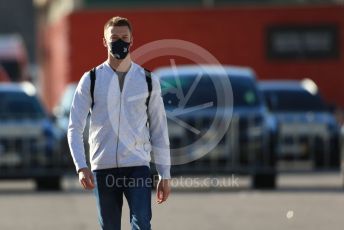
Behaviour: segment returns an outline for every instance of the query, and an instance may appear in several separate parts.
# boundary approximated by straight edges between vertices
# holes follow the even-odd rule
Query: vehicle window
[[[43,118],[45,115],[44,111],[41,105],[35,96],[29,96],[24,93],[18,92],[0,92],[0,117],[3,119],[8,119],[15,118],[13,119],[24,118],[32,118],[36,119]]]
[[[164,102],[166,107],[187,107],[198,106],[209,103],[213,106],[217,106],[217,97],[215,87],[212,81],[209,76],[205,75],[199,77],[195,75],[195,76],[172,77],[174,76],[164,78],[161,80],[161,84],[163,97]]]
[[[272,111],[301,111],[299,112],[308,111],[325,111],[325,106],[319,94],[312,94],[305,90],[265,90],[264,95],[269,101],[270,106]]]
[[[233,95],[234,107],[249,106],[257,106],[260,104],[260,100],[258,96],[257,89],[254,82],[250,79],[239,78],[241,77],[239,76],[235,76],[237,77],[231,77],[230,80],[233,92]]]
[[[193,91],[193,84],[197,81],[197,76],[185,76],[177,78],[172,76],[170,77],[165,77],[161,80],[161,84],[164,102],[166,107],[180,107],[184,103],[185,103],[186,107],[197,106],[211,102],[212,102],[214,106],[222,106],[218,104],[216,91],[214,83],[220,77],[214,76],[209,76],[205,75],[200,78]],[[239,106],[255,106],[260,104],[256,88],[253,81],[251,79],[241,78],[238,76],[232,76],[230,80],[233,92],[233,97],[234,107]],[[186,95],[192,91],[194,92],[187,98]],[[178,78],[180,82],[180,90],[178,87]],[[186,103],[183,101],[187,99]]]

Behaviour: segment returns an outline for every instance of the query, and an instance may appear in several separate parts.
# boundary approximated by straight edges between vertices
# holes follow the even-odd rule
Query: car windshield
[[[180,107],[184,105],[187,107],[204,105],[205,104],[212,103],[213,106],[218,107],[225,106],[218,103],[215,84],[220,83],[220,77],[215,75],[209,76],[204,74],[198,81],[196,75],[194,76],[190,76],[176,77],[170,76],[162,78],[161,83],[163,97],[164,103],[166,107]],[[251,79],[238,76],[230,76],[230,82],[232,87],[234,107],[247,106],[256,106],[260,104],[256,88],[254,83]]]
[[[306,90],[265,90],[264,95],[268,102],[271,111],[279,112],[282,111],[302,112],[311,111],[325,111],[325,106],[319,94],[312,94]]]
[[[260,105],[260,100],[258,97],[257,89],[255,84],[253,80],[248,78],[242,78],[239,76],[234,76],[236,77],[231,77],[230,80],[233,92],[234,102],[234,107],[256,106]]]
[[[45,115],[44,111],[41,105],[35,96],[30,96],[24,93],[20,92],[0,92],[0,115],[1,119],[22,119],[27,118],[40,119],[44,117]]]

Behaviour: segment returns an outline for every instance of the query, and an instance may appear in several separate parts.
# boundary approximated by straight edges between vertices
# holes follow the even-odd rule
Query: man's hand
[[[157,203],[160,204],[167,200],[167,199],[169,195],[171,190],[170,185],[170,179],[160,179],[157,185]]]
[[[79,181],[81,185],[82,185],[84,189],[91,190],[95,188],[94,182],[94,178],[92,173],[90,169],[86,167],[84,168],[79,169],[78,173],[79,177]]]

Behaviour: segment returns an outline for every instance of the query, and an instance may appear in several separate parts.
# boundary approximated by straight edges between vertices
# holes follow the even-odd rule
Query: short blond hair
[[[107,21],[104,26],[104,34],[106,30],[106,29],[112,26],[127,26],[129,29],[131,33],[132,31],[132,27],[130,21],[126,18],[118,16],[116,16],[112,18]]]

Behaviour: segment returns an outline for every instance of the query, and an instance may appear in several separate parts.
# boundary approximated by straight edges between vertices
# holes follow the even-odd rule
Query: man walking
[[[151,182],[149,163],[151,159],[150,152],[153,151],[153,157],[160,179],[157,186],[157,202],[161,203],[167,200],[170,192],[170,154],[166,116],[162,99],[159,81],[151,76],[149,72],[132,61],[130,55],[130,48],[133,44],[132,27],[128,19],[120,17],[113,17],[105,24],[103,43],[107,50],[108,56],[106,61],[83,75],[77,87],[71,108],[68,132],[68,142],[76,169],[79,176],[79,180],[84,189],[93,189],[96,197],[99,222],[103,230],[121,230],[121,218],[123,195],[127,198],[130,211],[130,222],[133,229],[147,230],[151,228]],[[91,170],[86,163],[83,139],[83,133],[89,111],[91,110],[89,136]]]

